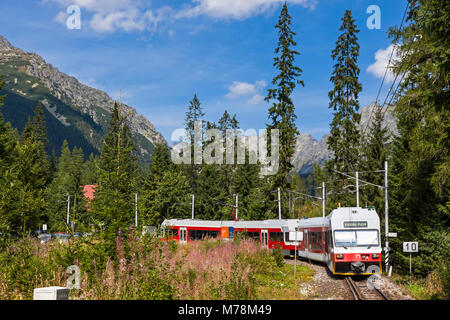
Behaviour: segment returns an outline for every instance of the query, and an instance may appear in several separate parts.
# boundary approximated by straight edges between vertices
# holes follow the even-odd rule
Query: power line
[[[392,58],[396,48],[396,45],[394,44],[388,63],[385,69],[385,72],[376,97],[375,105],[377,108],[378,104],[378,99],[385,80],[387,73],[388,70],[391,63]],[[373,112],[373,108],[369,114],[369,118],[363,131],[361,132],[365,133],[369,125],[372,118]],[[400,30],[401,28],[405,19],[408,7],[409,7],[409,3],[407,3],[402,19],[400,26]],[[392,85],[391,87],[390,91],[392,89]],[[382,105],[381,108],[383,108]]]

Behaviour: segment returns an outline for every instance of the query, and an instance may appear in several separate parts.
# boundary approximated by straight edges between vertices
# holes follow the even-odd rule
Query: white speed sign
[[[418,252],[418,242],[403,242],[403,252]]]

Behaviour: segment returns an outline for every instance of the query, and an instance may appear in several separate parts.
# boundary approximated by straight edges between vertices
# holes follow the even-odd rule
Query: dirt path
[[[353,297],[345,281],[343,276],[336,276],[331,274],[324,264],[319,263],[302,259],[297,259],[297,265],[307,266],[315,271],[312,281],[302,284],[299,289],[301,294],[307,299],[314,300],[353,300]],[[382,276],[380,283],[380,288],[391,300],[413,300],[410,296],[403,293],[398,285],[391,281],[388,277]],[[285,259],[286,263],[294,264],[294,259]]]

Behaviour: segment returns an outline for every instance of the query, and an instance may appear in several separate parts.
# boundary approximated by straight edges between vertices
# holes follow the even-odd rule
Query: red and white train
[[[375,273],[381,273],[382,263],[380,231],[380,220],[375,210],[370,208],[343,207],[335,209],[327,216],[323,218],[267,220],[259,221],[216,221],[185,219],[177,219],[165,220],[162,225],[166,239],[178,241],[183,243],[201,240],[205,237],[226,239],[231,240],[239,234],[259,241],[266,248],[279,248],[284,250],[286,256],[295,254],[295,244],[297,239],[297,256],[325,263],[333,274],[346,275],[369,275]]]

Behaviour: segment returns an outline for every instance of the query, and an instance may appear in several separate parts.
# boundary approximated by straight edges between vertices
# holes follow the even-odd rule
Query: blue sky
[[[13,45],[38,54],[61,71],[74,76],[84,83],[107,92],[117,100],[122,89],[124,102],[136,108],[138,112],[150,120],[169,142],[172,131],[183,126],[186,108],[194,93],[198,95],[208,120],[217,121],[225,110],[236,115],[243,130],[266,128],[268,103],[262,100],[276,72],[272,65],[277,38],[275,26],[283,2],[279,0],[170,0],[162,1],[122,0],[1,0],[0,34],[6,37]],[[340,20],[346,9],[351,10],[359,28],[361,82],[363,87],[360,99],[361,107],[375,100],[391,49],[387,31],[390,26],[399,26],[406,6],[406,0],[290,0],[288,6],[293,22],[292,28],[296,33],[297,49],[300,53],[295,62],[304,71],[301,77],[306,87],[297,87],[293,96],[298,118],[297,125],[301,133],[309,132],[318,140],[328,131],[333,112],[328,107],[328,92],[333,88],[329,80],[333,64],[331,53],[339,34]],[[67,14],[66,9],[71,5],[78,5],[81,12],[81,28],[71,30],[66,27]],[[365,12],[370,5],[379,5],[381,16],[381,29],[369,29],[365,23],[372,14]],[[389,84],[388,80],[381,95],[383,100]]]

